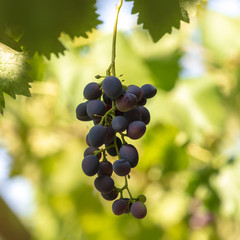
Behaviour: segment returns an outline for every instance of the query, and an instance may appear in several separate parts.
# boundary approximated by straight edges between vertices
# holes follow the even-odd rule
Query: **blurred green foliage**
[[[183,31],[164,36],[158,43],[153,44],[146,33],[136,28],[131,34],[119,33],[117,48],[117,75],[122,74],[126,84],[137,84],[152,83],[158,87],[158,95],[147,103],[151,116],[151,121],[142,140],[132,141],[140,152],[140,163],[132,172],[129,184],[134,196],[143,192],[147,197],[148,216],[140,221],[130,216],[114,216],[111,211],[111,203],[102,199],[99,193],[93,189],[93,178],[84,176],[81,169],[81,163],[86,146],[85,137],[91,126],[91,123],[79,122],[75,117],[75,107],[84,100],[82,92],[85,85],[91,81],[95,81],[94,76],[98,74],[103,75],[110,63],[111,49],[111,37],[100,32],[91,33],[88,39],[78,38],[72,42],[67,35],[62,35],[61,40],[68,50],[59,58],[52,56],[51,60],[37,57],[32,63],[37,71],[30,73],[39,80],[32,83],[32,98],[18,97],[18,102],[8,99],[8,107],[0,121],[2,140],[2,145],[7,148],[13,159],[12,176],[21,175],[29,179],[35,187],[35,199],[36,211],[26,220],[36,240],[71,239],[92,240],[111,239],[122,240],[126,239],[179,240],[223,240],[239,240],[240,208],[239,176],[240,164],[239,106],[240,102],[240,70],[239,19],[235,19],[202,9],[191,25],[183,25]],[[185,77],[181,74],[184,67],[180,63],[182,57],[197,47],[200,51],[205,72],[197,77]],[[116,184],[123,184],[120,177]],[[195,38],[197,32],[199,37]]]

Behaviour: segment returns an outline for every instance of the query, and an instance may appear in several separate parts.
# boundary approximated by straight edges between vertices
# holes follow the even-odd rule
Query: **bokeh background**
[[[4,114],[0,119],[0,196],[21,220],[35,240],[99,240],[108,239],[123,240],[127,239],[176,240],[238,240],[240,235],[240,105],[240,0],[210,0],[192,11],[191,24],[182,23],[181,30],[173,30],[172,35],[165,35],[158,43],[154,44],[146,31],[136,24],[136,16],[130,16],[132,4],[126,2],[120,14],[116,64],[117,74],[122,74],[126,84],[135,84],[140,86],[146,83],[154,84],[158,89],[157,95],[148,101],[147,106],[151,114],[151,121],[143,138],[132,142],[139,149],[140,161],[137,167],[132,171],[129,186],[134,195],[146,194],[148,213],[146,218],[142,220],[134,219],[131,215],[115,216],[111,210],[111,202],[105,201],[93,187],[94,178],[85,176],[80,168],[86,146],[85,137],[92,125],[88,123],[78,121],[75,116],[75,109],[78,104],[84,101],[82,92],[85,85],[92,81],[98,81],[93,77],[98,74],[103,75],[110,64],[114,6],[118,1],[98,2],[100,18],[105,23],[89,34],[89,39],[77,38],[72,42],[68,36],[63,34],[59,40],[69,49],[58,58],[52,54],[50,61],[35,54],[34,69],[30,72],[36,81],[31,84],[32,98],[18,97],[16,101],[5,95],[7,105]]]

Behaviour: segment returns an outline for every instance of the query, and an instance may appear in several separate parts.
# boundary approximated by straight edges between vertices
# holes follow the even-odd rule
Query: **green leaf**
[[[46,70],[46,65],[47,59],[42,56],[37,55],[39,54],[35,54],[32,58],[28,59],[27,63],[29,64],[30,68],[30,70],[28,72],[29,77],[34,81],[43,81],[45,72]]]
[[[183,54],[179,51],[175,51],[174,53],[170,54],[170,55],[151,58],[145,60],[145,62],[149,68],[150,71],[156,87],[160,88],[164,90],[169,91],[174,87],[179,75],[180,70],[179,61]]]
[[[189,164],[189,160],[185,150],[183,146],[178,146],[175,141],[176,137],[178,133],[178,129],[173,126],[166,126],[158,124],[148,131],[144,137],[143,142],[144,140],[144,146],[142,158],[144,160],[139,163],[140,168],[146,169],[155,165],[160,166],[163,173],[164,174],[171,172],[177,172],[183,170],[187,168]]]
[[[80,36],[87,37],[86,32],[97,26],[100,22],[97,18],[98,16],[95,12],[95,0],[70,0],[66,1],[50,0],[52,1],[44,0],[40,1],[34,0],[21,0],[17,1],[13,0],[0,0],[0,32],[4,32],[7,36],[16,38],[25,51],[32,55],[37,51],[40,55],[43,54],[49,58],[51,52],[56,53],[63,52],[64,47],[58,40],[62,31],[68,34],[73,38],[75,36]]]
[[[205,0],[181,0],[180,4],[185,8],[191,7],[193,5],[199,4],[203,1],[207,1]]]
[[[138,20],[138,24],[143,24],[143,28],[148,30],[154,42],[156,42],[166,33],[171,33],[173,27],[179,29],[181,20],[189,23],[189,19],[187,11],[181,5],[179,0],[151,0],[147,1],[143,0],[134,0],[134,4],[132,14],[139,13]],[[129,1],[133,1],[133,0],[126,0]]]
[[[31,80],[27,73],[29,69],[29,66],[26,61],[27,60],[25,55],[14,50],[0,43],[0,112],[2,113],[5,106],[5,103],[3,93],[6,93],[15,99],[17,93],[19,95],[29,96],[31,95],[29,90],[30,86],[29,83]]]
[[[5,34],[3,33],[5,32],[0,32],[0,42],[4,44],[17,51],[21,51],[21,49],[17,42],[13,39],[7,35]]]

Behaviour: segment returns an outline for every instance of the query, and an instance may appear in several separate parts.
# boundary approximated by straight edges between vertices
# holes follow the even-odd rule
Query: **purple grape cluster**
[[[136,198],[132,197],[127,183],[131,169],[137,166],[139,159],[138,151],[133,145],[127,143],[126,138],[134,139],[138,139],[142,137],[146,130],[146,126],[150,121],[150,114],[147,108],[144,106],[149,98],[155,96],[157,90],[152,84],[144,84],[141,88],[135,85],[124,86],[120,80],[114,76],[108,76],[100,83],[92,82],[86,85],[83,92],[86,102],[80,103],[76,109],[76,118],[82,121],[93,121],[94,125],[90,130],[86,137],[86,142],[88,146],[84,153],[84,158],[82,162],[82,170],[88,176],[92,176],[97,175],[94,181],[95,188],[100,192],[102,197],[106,200],[111,201],[115,200],[112,205],[112,210],[114,214],[119,215],[126,213],[130,213],[136,218],[141,219],[146,216],[147,210],[145,204],[146,198],[143,194]],[[112,175],[113,173],[117,175],[125,178],[125,185],[121,188],[116,187]],[[106,159],[108,155],[118,158],[112,163]],[[123,198],[123,192],[125,189],[128,193],[130,198]]]

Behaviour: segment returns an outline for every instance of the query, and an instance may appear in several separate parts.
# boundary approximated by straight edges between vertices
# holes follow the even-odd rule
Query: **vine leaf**
[[[70,0],[66,1],[52,0],[43,0],[39,1],[35,0],[0,0],[0,32],[1,32],[17,41],[22,48],[32,56],[36,52],[49,58],[52,52],[56,54],[63,51],[65,49],[58,39],[62,31],[68,34],[73,38],[75,36],[80,36],[87,37],[86,32],[97,26],[101,22],[97,19],[98,17],[95,11],[95,6],[96,0]]]
[[[5,102],[3,93],[6,93],[12,97],[16,99],[16,94],[18,95],[31,96],[29,89],[30,87],[29,83],[31,80],[27,73],[29,69],[29,65],[27,64],[27,60],[26,56],[22,53],[16,51],[0,43],[0,112],[3,113],[3,109],[5,106]]]
[[[169,91],[173,89],[177,80],[179,76],[180,70],[179,61],[181,58],[183,54],[180,50],[176,50],[175,52],[166,56],[161,56],[148,59],[145,59],[145,62],[149,69],[153,80],[155,84],[155,86],[166,91]]]
[[[171,33],[173,27],[179,29],[181,20],[189,23],[188,11],[183,7],[188,0],[147,0],[149,1],[141,0],[125,0],[128,1],[134,1],[134,5],[132,10],[132,14],[139,13],[138,18],[138,24],[143,24],[143,28],[148,30],[154,42],[157,42],[161,38],[162,38],[165,33]],[[183,5],[183,1],[185,2]]]

